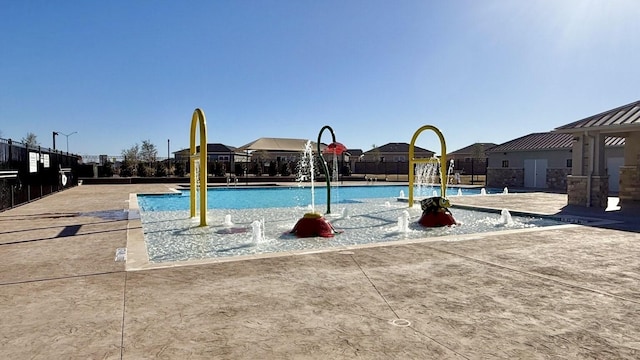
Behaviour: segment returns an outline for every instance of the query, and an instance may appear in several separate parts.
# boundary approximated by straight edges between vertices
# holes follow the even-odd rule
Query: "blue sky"
[[[410,0],[388,1],[367,0],[151,1],[0,0],[0,137],[19,140],[32,132],[43,147],[52,147],[52,130],[68,134],[69,151],[83,155],[120,155],[123,150],[148,139],[158,147],[161,156],[166,156],[168,138],[173,151],[188,147],[191,116],[195,108],[202,108],[207,116],[208,140],[238,147],[261,137],[316,139],[321,128],[329,124],[346,147],[367,150],[391,142],[410,142],[413,133],[423,125],[438,126],[446,139],[448,152],[479,142],[501,143],[535,132],[542,132],[640,99],[637,82],[640,77],[640,2],[633,0]],[[436,135],[426,131],[418,139],[418,146],[439,152],[440,145]],[[66,138],[59,135],[56,147],[66,150]],[[325,131],[323,141],[330,142],[330,135]]]

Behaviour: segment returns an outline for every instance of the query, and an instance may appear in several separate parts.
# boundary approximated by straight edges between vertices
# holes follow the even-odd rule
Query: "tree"
[[[371,144],[372,148],[371,152],[374,159],[373,160],[377,162],[378,161],[380,160],[380,151],[376,144]]]
[[[485,154],[484,144],[481,143],[477,143],[473,145],[472,150],[472,158],[475,159],[480,160],[485,159],[486,155]]]
[[[139,159],[139,145],[135,144],[129,149],[122,150],[122,155],[124,159],[121,166],[121,176],[127,177],[137,175],[137,170]]]
[[[157,154],[158,152],[155,146],[148,140],[143,140],[138,155],[140,161],[138,165],[138,175],[144,177],[151,177],[156,176],[157,164]],[[166,176],[166,169],[164,173]],[[164,176],[163,174],[158,176]]]
[[[26,137],[21,139],[21,142],[28,146],[29,147],[36,147],[40,145],[37,140],[37,136],[33,133],[29,132],[26,136]]]
[[[482,170],[478,173],[478,166],[474,167],[474,163],[481,163],[479,164],[485,163],[486,157],[485,151],[484,144],[480,143],[473,144],[472,150],[471,171],[471,181],[472,185],[474,181],[474,176],[477,174],[482,175]],[[486,172],[483,174],[486,175]]]
[[[269,176],[276,176],[278,171],[277,161],[271,160],[269,164],[268,171]]]
[[[143,140],[141,146],[139,150],[139,157],[140,161],[147,163],[157,162],[157,157],[158,151],[155,145],[150,142],[150,140]]]
[[[258,176],[261,176],[263,172],[262,166],[267,158],[268,157],[266,152],[261,150],[257,150],[252,153],[251,156],[252,161],[255,162],[254,174]]]
[[[106,161],[103,166],[103,172],[102,176],[107,177],[113,177],[114,174],[114,170],[113,163],[109,161]]]
[[[122,151],[122,155],[124,158],[121,171],[122,176],[135,176],[135,175],[143,177],[166,176],[166,169],[161,170],[159,175],[158,172],[157,155],[158,153],[157,148],[148,140],[143,140],[141,147],[137,143],[130,148]]]
[[[122,156],[129,161],[131,161],[135,162],[139,161],[139,146],[136,142],[132,147],[128,149],[122,150]]]
[[[186,173],[185,163],[181,162],[176,162],[174,166],[175,166],[175,169],[174,174],[179,177],[183,177],[187,174]]]

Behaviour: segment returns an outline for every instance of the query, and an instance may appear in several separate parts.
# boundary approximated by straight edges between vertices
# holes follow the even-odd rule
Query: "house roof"
[[[242,146],[237,149],[239,151],[260,150],[269,151],[296,151],[300,152],[304,151],[306,145],[309,140],[305,139],[277,138],[260,138]],[[316,151],[317,147],[316,142],[311,142],[312,149]],[[321,149],[327,145],[321,144]]]
[[[449,155],[458,155],[469,154],[473,154],[478,146],[480,146],[482,150],[483,151],[487,151],[492,148],[498,145],[499,144],[491,143],[475,143],[473,144],[457,150],[448,154]]]
[[[348,156],[352,156],[356,157],[359,156],[363,154],[363,151],[360,149],[347,149],[346,152],[350,155]]]
[[[376,148],[366,151],[365,154],[370,152],[377,151],[381,153],[408,153],[409,151],[410,144],[406,143],[389,143]],[[434,154],[434,152],[426,149],[421,148],[417,146],[414,146],[414,153],[427,153]]]
[[[208,143],[207,146],[207,152],[210,153],[229,153],[236,152],[237,149],[235,147],[222,144],[223,143]],[[186,148],[174,152],[174,154],[180,154],[184,153],[188,154],[190,152],[190,148]],[[200,145],[196,146],[196,150],[199,151],[200,147]]]
[[[208,143],[207,145],[207,149],[208,153],[210,153],[227,152],[228,153],[237,151],[235,147],[229,146],[219,143]],[[199,149],[199,145],[197,148]]]
[[[567,133],[545,132],[547,133],[533,133],[496,146],[487,151],[488,153],[514,151],[550,150],[571,149],[573,142],[573,134]],[[605,137],[605,146],[624,146],[624,138],[616,137]]]
[[[553,131],[560,132],[575,132],[581,130],[605,130],[610,131],[623,130],[629,128],[629,127],[640,128],[640,100],[632,103],[585,118],[557,128]]]

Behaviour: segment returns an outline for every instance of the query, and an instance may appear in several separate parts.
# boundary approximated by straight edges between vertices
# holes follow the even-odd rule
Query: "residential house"
[[[317,143],[306,139],[280,138],[265,138],[263,137],[242,146],[237,149],[242,152],[249,153],[252,161],[268,162],[273,160],[278,161],[298,161],[301,155],[305,150],[308,145],[313,153],[317,153]],[[321,143],[321,152],[327,146]]]
[[[272,174],[289,175],[295,172],[295,168],[303,153],[308,149],[312,154],[316,154],[318,148],[317,143],[306,139],[280,138],[260,138],[242,146],[236,150],[245,152],[251,161],[250,168],[247,172],[259,175],[266,173]],[[326,144],[320,144],[320,152],[326,148]]]
[[[223,143],[207,143],[207,157],[208,161],[221,161],[234,163],[235,161],[241,162],[245,156],[242,152],[237,151],[235,147],[222,144]],[[190,148],[179,150],[173,153],[174,155],[175,161],[188,162],[190,157]],[[196,146],[196,152],[200,152],[200,146]]]
[[[247,162],[247,154],[239,151],[235,147],[222,144],[223,143],[207,143],[207,161],[215,167],[209,170],[220,174],[232,172],[235,168],[237,164]],[[174,154],[175,162],[184,164],[186,170],[188,167],[190,156],[190,148],[186,149],[182,149],[173,153]],[[200,147],[196,146],[196,151],[200,152]]]
[[[409,150],[410,144],[406,143],[389,143],[364,152],[360,157],[360,161],[353,163],[354,167],[352,172],[360,174],[402,174],[407,175],[409,171]],[[414,146],[414,154],[415,158],[434,158],[435,152],[420,147]]]
[[[348,169],[343,171],[343,174],[351,174],[351,173],[355,167],[355,163],[361,161],[362,161],[363,156],[364,152],[360,149],[347,149],[345,153],[344,152],[343,160]]]
[[[475,143],[447,154],[446,160],[449,162],[453,161],[453,172],[456,174],[462,174],[475,176],[476,175],[486,175],[487,161],[487,151],[498,145],[494,143],[482,143]]]
[[[486,159],[486,152],[492,148],[498,145],[494,143],[475,143],[447,154],[447,160],[459,160],[461,161],[475,159]]]

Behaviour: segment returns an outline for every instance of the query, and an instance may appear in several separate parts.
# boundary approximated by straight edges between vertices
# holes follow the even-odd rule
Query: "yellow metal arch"
[[[415,176],[415,172],[414,165],[417,163],[426,163],[433,162],[433,159],[423,158],[415,159],[415,153],[414,149],[416,140],[420,133],[426,130],[432,130],[437,134],[440,140],[441,144],[440,169],[441,193],[441,197],[446,197],[446,187],[447,181],[446,176],[443,171],[447,172],[446,153],[446,145],[444,137],[440,130],[433,126],[429,125],[423,126],[415,132],[412,138],[409,149],[409,199],[408,197],[409,207],[413,207],[413,195]]]
[[[207,219],[206,221],[207,208],[207,141],[206,118],[204,113],[201,109],[197,108],[194,112],[192,117],[190,135],[190,217],[196,217],[196,190],[195,161],[198,157],[200,161],[200,172],[199,176],[200,188],[200,226],[207,226]],[[200,151],[196,151],[196,125],[199,129]]]

